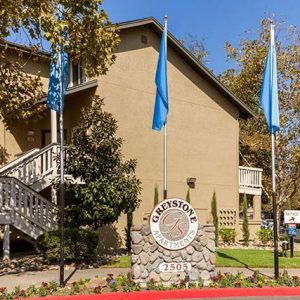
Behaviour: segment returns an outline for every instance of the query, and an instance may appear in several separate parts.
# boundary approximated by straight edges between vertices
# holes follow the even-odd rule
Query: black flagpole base
[[[64,251],[65,241],[64,214],[64,184],[61,184],[60,187],[60,268],[59,272],[60,278],[60,287],[64,287],[65,286],[64,277],[64,267],[65,255]]]
[[[277,279],[279,278],[279,262],[278,245],[278,235],[277,216],[277,209],[276,198],[276,194],[277,193],[273,192],[273,224],[274,242],[274,278]]]

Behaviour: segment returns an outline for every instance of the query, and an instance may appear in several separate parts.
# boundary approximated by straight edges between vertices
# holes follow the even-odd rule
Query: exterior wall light
[[[195,186],[196,178],[192,177],[188,177],[187,180],[187,185],[191,188],[195,188]]]

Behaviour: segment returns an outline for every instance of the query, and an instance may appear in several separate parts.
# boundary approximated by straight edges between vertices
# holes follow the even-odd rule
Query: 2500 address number
[[[191,270],[191,264],[186,262],[182,262],[180,263],[161,263],[159,266],[160,273],[161,272],[185,272]]]

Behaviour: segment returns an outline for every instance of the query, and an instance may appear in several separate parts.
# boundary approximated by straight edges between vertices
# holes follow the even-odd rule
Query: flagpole
[[[279,116],[275,123],[278,121],[278,128],[273,128],[273,118],[275,113],[272,109],[271,116],[271,120],[272,120],[270,128],[271,128],[271,135],[272,167],[272,187],[273,209],[273,224],[274,246],[274,278],[277,279],[279,278],[279,264],[278,243],[278,233],[277,212],[276,193],[275,160],[275,142],[276,138],[275,134],[279,127]],[[275,60],[270,64],[271,70],[271,74],[276,77],[272,79],[272,89],[275,89],[276,98],[278,102],[277,72],[276,51],[276,46],[274,32],[274,26],[271,21],[270,28],[270,33],[271,47],[273,47],[274,55],[273,59]],[[273,100],[271,105],[274,106]],[[277,106],[278,109],[278,103]]]
[[[276,137],[274,131],[271,135],[272,153],[272,188],[273,208],[273,223],[274,243],[274,278],[277,279],[279,278],[279,263],[278,244],[277,213],[276,193],[276,189],[275,168],[275,141]]]
[[[47,106],[59,114],[60,147],[60,177],[59,188],[60,192],[59,211],[60,252],[60,263],[59,274],[60,286],[64,287],[64,265],[65,255],[64,251],[65,237],[64,210],[65,206],[64,193],[64,137],[63,114],[63,99],[67,88],[68,66],[68,55],[64,50],[63,45],[57,45],[52,50],[52,54],[50,68],[50,76],[47,101]],[[56,138],[56,113],[51,112],[51,127],[52,131],[51,135],[52,141]],[[62,20],[64,8],[62,4],[59,4],[57,9],[58,21]]]
[[[167,199],[167,124],[165,124],[164,129],[164,199]]]
[[[167,199],[167,161],[167,120],[164,126],[164,194],[164,199]],[[167,62],[167,23],[168,19],[167,15],[165,15],[164,20],[165,39],[166,50],[166,64]]]
[[[51,143],[53,144],[57,144],[58,141],[57,136],[58,138],[57,123],[57,113],[55,110],[51,109]],[[52,185],[51,188],[51,201],[56,205],[58,204],[57,193],[57,191],[54,185]],[[58,170],[56,163],[54,166],[54,172],[55,176],[57,176],[57,172]],[[57,150],[57,147],[55,147],[54,153],[53,153],[56,158],[58,154]]]
[[[63,116],[63,99],[62,76],[62,56],[61,49],[59,49],[59,57],[58,55],[59,63],[59,80],[60,100],[61,98],[60,105],[60,120],[59,118],[60,124],[60,286],[63,287],[64,285],[64,256],[65,258],[64,249],[65,238],[64,217],[64,209],[65,205],[64,196],[64,139]]]
[[[164,18],[164,28],[160,44],[158,61],[155,78],[156,90],[156,94],[154,110],[152,128],[154,130],[161,131],[162,127],[164,127],[163,150],[163,168],[162,172],[163,178],[163,195],[164,199],[167,199],[167,162],[167,117],[169,108],[168,105],[168,94],[167,71],[167,15]]]

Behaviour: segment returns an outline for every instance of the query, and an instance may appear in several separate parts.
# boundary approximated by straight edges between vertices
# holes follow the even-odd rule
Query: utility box
[[[281,247],[282,245],[282,250],[285,251],[289,250],[289,245],[288,241],[283,241]]]

